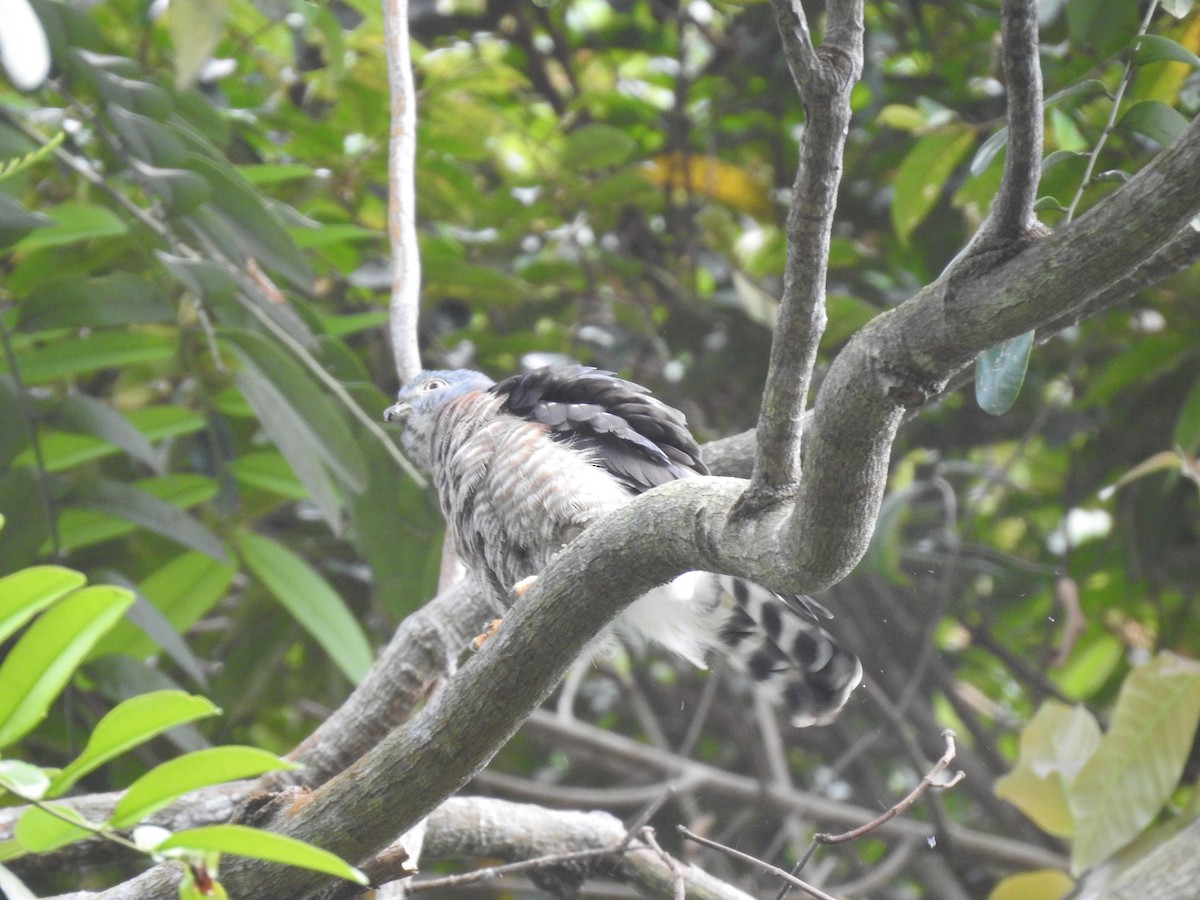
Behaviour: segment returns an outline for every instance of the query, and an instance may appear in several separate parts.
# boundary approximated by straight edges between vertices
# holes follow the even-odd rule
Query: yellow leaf
[[[645,177],[655,184],[679,192],[707,197],[762,220],[769,220],[772,216],[773,208],[764,178],[759,175],[711,156],[670,153],[655,157],[642,171]]]
[[[202,66],[210,57],[223,34],[228,12],[228,0],[172,0],[166,15],[166,22],[175,54],[176,86],[181,89],[190,88]]]
[[[1012,803],[1047,833],[1060,837],[1070,837],[1074,833],[1075,823],[1068,804],[1067,790],[1078,772],[1093,754],[1101,739],[1100,727],[1086,709],[1051,701],[1043,704],[1021,734],[1018,761],[1012,772],[997,780],[993,790],[996,795]]]
[[[1075,886],[1073,881],[1064,871],[1046,869],[1009,876],[996,885],[988,896],[988,900],[1060,900]]]

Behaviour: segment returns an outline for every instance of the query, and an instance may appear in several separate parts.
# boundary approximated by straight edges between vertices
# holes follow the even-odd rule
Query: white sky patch
[[[1064,555],[1070,547],[1078,546],[1088,541],[1105,537],[1111,533],[1113,522],[1111,514],[1104,510],[1073,508],[1067,514],[1062,523],[1047,537],[1046,544],[1048,550],[1057,555]]]

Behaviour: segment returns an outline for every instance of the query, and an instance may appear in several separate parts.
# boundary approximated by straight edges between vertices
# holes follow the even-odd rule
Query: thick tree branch
[[[801,423],[820,339],[825,327],[825,287],[831,230],[841,176],[844,145],[850,122],[850,90],[861,74],[863,61],[862,1],[829,3],[827,33],[819,51],[813,51],[802,7],[790,0],[773,0],[789,64],[805,109],[805,125],[786,228],[788,248],[783,288],[760,415],[752,487],[746,498],[747,511],[770,505],[791,494],[799,477]]]
[[[474,579],[467,578],[445,591],[403,620],[386,648],[346,701],[289,755],[289,759],[303,764],[304,769],[268,774],[259,781],[259,790],[272,791],[291,785],[316,787],[340,772],[385,737],[392,728],[404,721],[441,680],[453,673],[458,658],[491,614]]]
[[[383,19],[391,111],[391,123],[388,162],[388,181],[389,189],[388,222],[392,292],[389,316],[389,325],[399,382],[404,383],[421,370],[417,337],[421,273],[416,227],[415,177],[416,129],[416,96],[409,47],[408,0],[383,0]]]

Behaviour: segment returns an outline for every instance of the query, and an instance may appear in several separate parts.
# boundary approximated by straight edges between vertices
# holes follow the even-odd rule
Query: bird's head
[[[470,370],[439,371],[435,370],[422,372],[403,386],[399,392],[395,403],[383,412],[384,421],[393,422],[405,427],[411,419],[435,412],[452,399],[470,391],[486,391],[495,383],[484,374]]]

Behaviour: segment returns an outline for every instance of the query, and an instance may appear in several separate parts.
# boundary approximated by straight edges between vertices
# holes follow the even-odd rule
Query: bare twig
[[[1124,94],[1132,78],[1135,66],[1131,54],[1113,97],[1108,119],[1095,145],[1090,152],[1085,170],[1075,194],[1066,211],[1066,221],[1072,221],[1087,188],[1091,183],[1096,164],[1109,136],[1115,128]],[[1138,37],[1145,34],[1158,6],[1157,0],[1153,0],[1147,6],[1138,33]]]
[[[819,900],[837,900],[835,898],[786,871],[748,854],[696,834],[681,825],[676,828],[682,836],[704,846],[717,850],[743,862],[751,864],[782,879]]]
[[[821,844],[836,844],[853,840],[873,831],[909,808],[921,794],[930,788],[943,789],[953,787],[965,778],[965,773],[960,770],[949,781],[941,782],[934,781],[952,762],[956,754],[953,731],[948,729],[943,732],[946,748],[944,753],[916,787],[905,797],[881,815],[858,827],[839,834],[819,833],[814,836],[814,841]]]

